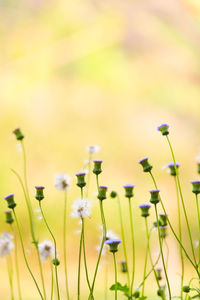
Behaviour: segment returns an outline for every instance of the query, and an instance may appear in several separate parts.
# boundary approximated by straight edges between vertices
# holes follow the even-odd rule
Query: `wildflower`
[[[69,175],[65,174],[58,174],[57,176],[56,174],[55,181],[55,187],[59,190],[63,190],[67,191],[70,185],[70,179]]]
[[[94,161],[94,165],[93,172],[94,174],[99,175],[102,171],[101,167],[102,161],[103,160],[94,160],[93,163]]]
[[[106,187],[108,186],[99,186],[98,190],[98,194],[97,198],[102,201],[102,200],[106,199],[106,193],[108,188]]]
[[[16,204],[14,200],[14,194],[10,194],[5,197],[4,198],[7,202],[8,203],[8,207],[12,209],[14,209],[16,206]]]
[[[161,214],[159,215],[160,219],[160,222],[161,226],[167,226],[167,215],[165,214]]]
[[[43,189],[44,191],[45,187],[43,186],[35,186],[36,192],[35,197],[38,201],[42,201],[40,200],[44,199]]]
[[[127,184],[123,186],[125,190],[125,197],[130,198],[132,198],[134,194],[133,195],[133,190],[135,186],[136,185],[129,184]]]
[[[13,236],[7,233],[3,233],[3,234],[0,239],[0,256],[6,256],[10,254],[14,247],[14,243],[10,240],[14,237]]]
[[[158,269],[155,269],[156,273],[156,276],[158,281],[162,280],[161,270],[162,271],[160,268],[156,268]]]
[[[190,182],[191,183],[193,187],[192,192],[196,194],[199,194],[200,192],[200,181],[199,180],[195,180]]]
[[[5,219],[6,223],[11,224],[15,221],[14,220],[12,216],[12,210],[6,210],[8,211],[4,211],[6,219],[6,221]]]
[[[46,261],[49,258],[54,256],[55,252],[54,246],[52,242],[48,240],[46,240],[42,241],[42,242],[38,244],[38,248],[40,255],[42,261]]]
[[[157,127],[157,130],[161,132],[163,136],[164,135],[168,135],[169,133],[168,128],[169,130],[169,125],[167,124],[161,124],[161,125]]]
[[[118,251],[118,246],[121,242],[121,240],[119,239],[109,239],[105,241],[105,244],[109,245],[110,249],[109,248],[110,252],[114,253]]]
[[[20,128],[15,128],[17,129],[13,130],[13,132],[15,135],[17,140],[23,140],[24,136],[22,133]]]
[[[166,239],[167,234],[166,229],[167,231],[167,226],[159,226],[160,233],[160,237],[164,239],[165,237]]]
[[[150,201],[151,203],[156,205],[160,200],[159,195],[160,190],[154,189],[156,190],[151,190],[149,191],[151,195]]]
[[[188,285],[186,285],[182,287],[183,292],[188,293],[189,293],[191,289],[190,288]]]
[[[87,200],[89,199],[83,199],[79,198],[75,200],[72,206],[73,212],[72,210],[71,216],[74,218],[80,218],[82,219],[86,217],[90,216],[91,212],[91,203]]]
[[[121,272],[124,273],[128,272],[127,271],[127,264],[125,260],[121,260],[123,261],[120,261],[121,268]]]
[[[176,172],[174,163],[172,162],[168,164],[167,167],[168,167],[170,171],[170,175],[175,176],[176,176]],[[177,170],[180,166],[180,164],[176,162],[176,168]]]
[[[144,217],[148,217],[149,215],[149,210],[151,206],[150,204],[142,204],[138,207],[141,209],[141,216]]]
[[[109,229],[108,231],[107,229],[106,236],[106,240],[113,239],[119,239],[118,235],[113,232],[113,231]],[[99,251],[101,246],[103,237],[103,232],[100,237],[100,244],[96,247],[97,251]],[[102,253],[102,255],[105,255],[106,251],[104,246]],[[100,226],[100,227],[102,231],[102,226]],[[103,245],[107,246],[106,244]]]
[[[117,192],[115,191],[111,191],[110,196],[112,198],[116,198],[117,196]]]
[[[143,171],[146,172],[150,172],[152,168],[152,166],[153,165],[149,164],[148,159],[148,157],[144,158],[139,161],[139,164],[141,164],[143,168]]]
[[[92,145],[88,147],[87,148],[87,152],[90,154],[97,153],[100,149],[101,148],[97,145]]]
[[[77,187],[78,185],[81,189],[82,188],[86,185],[85,178],[86,172],[81,172],[76,174],[77,178]]]

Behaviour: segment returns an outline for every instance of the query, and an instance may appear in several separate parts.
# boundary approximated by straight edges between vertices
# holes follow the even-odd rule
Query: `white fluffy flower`
[[[0,256],[5,256],[9,255],[11,251],[12,251],[14,247],[14,243],[10,240],[14,237],[13,236],[7,233],[3,233],[0,239]]]
[[[58,190],[67,190],[69,188],[70,176],[66,174],[58,174],[57,176],[56,174],[55,181],[55,185]]]
[[[79,198],[75,200],[72,206],[72,211],[71,216],[75,218],[86,218],[84,217],[90,216],[91,208],[91,202],[87,200],[89,199],[84,198],[84,199]]]
[[[89,154],[97,153],[100,149],[101,148],[97,145],[92,145],[88,147],[87,148],[87,152],[91,153]]]
[[[38,248],[40,255],[42,261],[44,261],[48,259],[49,258],[54,256],[55,252],[54,246],[52,242],[48,240],[46,240],[42,241],[42,242],[38,244]]]

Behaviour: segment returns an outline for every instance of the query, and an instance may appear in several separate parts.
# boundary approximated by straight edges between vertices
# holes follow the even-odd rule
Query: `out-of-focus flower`
[[[83,188],[86,184],[85,178],[86,174],[85,170],[84,172],[80,172],[76,174],[77,180],[77,184],[76,182],[77,186],[79,186],[81,188]]]
[[[129,184],[127,184],[123,186],[125,190],[125,197],[130,198],[132,198],[134,195],[133,190],[135,186],[136,185]]]
[[[117,239],[115,240],[119,239],[118,235],[116,234],[111,230],[107,230],[106,235],[106,240],[113,239]],[[96,248],[98,252],[100,249],[103,237],[103,232],[100,237],[100,243]],[[108,245],[105,244],[103,245],[107,247],[104,247],[102,252],[102,256],[106,254],[106,248],[108,248]],[[102,231],[102,226],[100,226],[100,227]]]
[[[55,187],[59,190],[63,190],[67,191],[70,185],[70,176],[66,174],[58,174],[57,176],[56,174],[55,181]]]
[[[44,198],[44,193],[43,192],[45,188],[44,186],[35,186],[36,191],[35,198],[39,201],[43,200]]]
[[[80,219],[87,217],[91,215],[91,202],[87,200],[89,199],[83,198],[84,199],[79,198],[75,200],[72,206],[72,210],[71,216],[74,218],[82,218]]]
[[[140,163],[143,168],[143,171],[146,172],[150,172],[152,168],[152,166],[148,161],[148,157],[146,157],[142,159],[139,161],[139,165]]]
[[[3,233],[0,239],[0,256],[6,256],[10,254],[14,247],[14,244],[11,239],[13,238],[13,236],[7,233]]]
[[[15,128],[17,129],[13,130],[13,134],[15,134],[17,140],[21,140],[19,141],[23,140],[24,136],[22,133],[20,128]]]
[[[121,242],[121,240],[119,239],[109,239],[105,241],[105,245],[106,243],[109,247],[110,252],[114,253],[118,251],[118,246]]]
[[[38,244],[38,248],[40,255],[42,261],[44,261],[54,256],[55,252],[54,246],[52,242],[48,240],[46,240],[42,241],[42,242]]]
[[[88,147],[87,148],[87,152],[91,154],[99,152],[100,148],[98,145],[92,145]]]
[[[195,180],[190,182],[192,185],[192,192],[196,194],[196,195],[200,193],[200,181],[199,180]]]
[[[175,176],[176,176],[176,169],[179,170],[177,169],[181,166],[180,165],[177,161],[176,164],[176,168],[175,170],[175,166],[174,162],[172,162],[167,165],[170,171],[170,175]]]
[[[161,132],[163,136],[164,135],[168,135],[169,133],[169,125],[167,124],[161,124],[161,125],[157,127],[157,130]]]

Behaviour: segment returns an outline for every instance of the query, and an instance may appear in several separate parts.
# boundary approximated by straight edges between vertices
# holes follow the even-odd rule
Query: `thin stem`
[[[162,247],[162,243],[160,233],[159,222],[157,208],[156,204],[154,205],[155,209],[157,223],[158,235],[159,240],[160,250],[163,266],[164,271],[167,284],[168,288],[169,296],[169,300],[171,300],[171,291],[168,277],[166,268],[165,263]]]
[[[115,272],[115,300],[117,300],[117,269],[116,256],[114,251],[113,253],[114,266]]]
[[[165,208],[161,197],[160,195],[160,202],[167,219],[167,221],[172,232],[177,241],[182,248],[186,256],[195,269],[199,277],[200,275],[200,274],[199,274],[197,266],[196,266],[188,254],[182,243],[179,239],[173,228],[173,227],[169,219]],[[154,183],[155,188],[158,189],[158,187],[156,183],[155,179],[152,173],[150,172],[149,172],[151,176]]]
[[[14,239],[15,245],[15,263],[16,273],[17,281],[18,295],[20,300],[22,300],[21,288],[20,283],[19,267],[18,262],[18,253],[17,240],[15,232],[12,224],[10,224],[12,232],[13,232]]]
[[[130,290],[130,277],[128,264],[127,253],[125,239],[124,227],[123,224],[122,213],[120,201],[119,195],[118,197],[117,195],[118,205],[120,220],[121,234],[122,238],[122,242],[124,254],[125,259],[127,268],[127,276],[128,286]]]
[[[179,196],[179,192],[177,183],[176,176],[174,176],[175,184],[176,188],[177,200],[178,219],[179,238],[181,243],[182,243],[182,236],[181,219],[180,203]],[[179,243],[179,248],[181,263],[181,295],[180,295],[182,300],[183,298],[183,292],[182,288],[184,279],[184,264],[183,251],[181,246]]]
[[[164,240],[165,246],[167,250],[166,261],[166,269],[168,269],[168,265],[169,255],[169,247],[167,243],[166,238],[162,239]]]
[[[82,227],[80,239],[79,253],[78,268],[78,280],[77,295],[77,299],[80,300],[80,277],[81,273],[80,275],[81,271],[80,273],[81,269],[81,258],[82,248],[83,232],[83,227]]]
[[[135,271],[135,248],[134,235],[133,224],[132,207],[131,202],[131,198],[128,199],[129,206],[130,222],[131,231],[132,247],[132,265],[133,263],[132,268],[132,276],[130,288],[130,295],[132,295],[134,281]]]
[[[12,263],[12,259],[11,255],[8,255],[6,259],[7,263],[8,276],[9,280],[10,290],[11,296],[11,300],[14,300],[14,296],[13,285],[13,270]]]
[[[197,212],[198,220],[199,234],[200,237],[200,213],[198,199],[198,195],[196,194],[195,193],[196,199]],[[199,260],[199,265],[200,263],[200,238],[199,236],[198,246]]]
[[[181,201],[183,209],[186,222],[189,236],[192,252],[193,258],[196,266],[198,267],[195,255],[193,243],[192,238],[191,231],[190,227],[186,210],[184,201],[181,187],[179,177],[178,170],[177,170],[175,157],[170,140],[169,139],[168,134],[166,137],[170,148],[174,164],[175,172],[176,172],[177,182],[179,190]]]
[[[146,275],[147,263],[149,248],[149,238],[147,234],[146,252],[145,257],[144,267],[143,278],[142,294],[142,298],[144,296],[145,282]],[[147,221],[146,219],[147,219],[145,216],[145,224]]]
[[[86,198],[88,198],[89,193],[90,181],[91,169],[92,155],[90,152],[89,154],[88,169],[87,183]]]
[[[53,297],[54,283],[53,268],[53,263],[52,262],[50,263],[51,267],[51,298],[49,299],[53,300]]]
[[[47,228],[54,242],[55,254],[55,270],[56,280],[57,292],[58,300],[60,300],[59,285],[58,280],[57,265],[57,249],[56,240],[48,224],[42,208],[41,201],[39,201],[39,205],[41,212],[43,218]]]
[[[104,283],[104,300],[107,300],[108,298],[108,291],[107,293],[108,287],[108,262],[106,258],[105,259],[105,275],[104,280],[105,278]]]
[[[14,209],[13,208],[13,212],[15,219],[16,223],[18,232],[20,239],[21,246],[22,248],[23,254],[25,261],[26,265],[31,276],[33,280],[40,295],[41,299],[45,300],[44,299],[44,298],[42,294],[35,278],[31,270],[27,260],[25,251],[23,241],[21,232],[18,221],[16,214]]]
[[[67,263],[66,246],[66,222],[67,206],[67,193],[68,192],[64,191],[64,212],[63,229],[63,244],[64,250],[63,248],[64,252],[64,264],[65,280],[65,285],[67,298],[68,300],[70,299],[69,295],[68,278],[67,267]]]

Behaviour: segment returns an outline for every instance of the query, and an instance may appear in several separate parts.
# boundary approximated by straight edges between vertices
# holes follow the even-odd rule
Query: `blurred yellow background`
[[[100,145],[102,150],[93,157],[103,160],[103,172],[99,179],[101,183],[120,193],[123,207],[124,219],[127,213],[127,203],[123,196],[122,186],[127,183],[136,184],[134,201],[135,233],[137,241],[137,272],[135,288],[142,279],[145,243],[144,221],[140,217],[138,205],[149,200],[148,190],[153,188],[150,178],[143,172],[137,161],[145,156],[149,156],[171,219],[177,229],[176,199],[173,181],[162,167],[172,160],[166,141],[156,129],[160,123],[168,123],[170,127],[170,134],[175,150],[177,160],[181,165],[180,173],[187,207],[195,241],[198,237],[194,198],[189,181],[197,178],[195,156],[199,154],[200,100],[200,2],[196,0],[148,0],[114,0],[28,0],[22,1],[0,0],[0,128],[1,140],[0,179],[0,199],[10,193],[15,193],[19,217],[26,243],[28,256],[36,276],[39,270],[34,262],[34,249],[30,243],[30,233],[23,195],[20,186],[9,168],[14,168],[22,174],[23,166],[22,156],[12,132],[19,125],[24,133],[28,162],[28,180],[34,208],[38,208],[34,196],[34,185],[42,185],[46,186],[45,193],[44,207],[58,240],[60,257],[62,261],[62,236],[63,194],[55,189],[54,184],[55,173],[69,173],[72,179],[69,193],[68,214],[70,214],[71,204],[79,195],[74,174],[84,168],[84,160],[89,157],[85,147],[95,144]],[[100,219],[98,205],[95,199],[95,179],[89,193],[93,204],[92,218],[86,222],[86,239],[90,278],[93,274],[97,253],[95,248],[99,241],[100,229]],[[70,292],[72,299],[76,299],[76,277],[79,235],[74,233],[79,227],[76,220],[68,218],[68,251]],[[177,245],[170,233],[169,240],[170,249],[169,271],[174,296],[179,292],[180,268]],[[20,258],[21,274],[24,283],[23,292],[25,300],[38,299],[37,292],[25,267],[23,258]],[[114,200],[105,200],[105,213],[108,227],[120,235],[119,221],[116,219],[117,205]],[[0,259],[0,300],[9,299],[9,289],[5,261]],[[104,267],[103,263],[97,279],[96,299],[103,299],[104,291]],[[50,238],[42,221],[36,221],[39,239]],[[10,230],[4,222],[3,212],[7,204],[1,200],[1,232]],[[82,299],[87,299],[88,291],[83,272],[82,291]],[[111,259],[109,265],[110,276],[108,286],[113,283],[113,267]],[[50,285],[49,266],[45,263],[45,273],[48,288]],[[60,265],[60,281],[64,293],[63,265]],[[185,285],[190,277],[190,268],[186,259],[187,271]],[[155,296],[155,290],[147,284],[148,293]],[[152,245],[152,251],[158,251],[158,245],[156,241]],[[127,240],[129,237],[129,222],[126,226]],[[119,260],[123,258],[122,247],[119,253]],[[113,292],[108,292],[109,299],[113,299]],[[120,274],[122,282],[126,282],[126,277]],[[154,220],[153,209],[150,221]],[[186,234],[185,243],[189,242]]]

